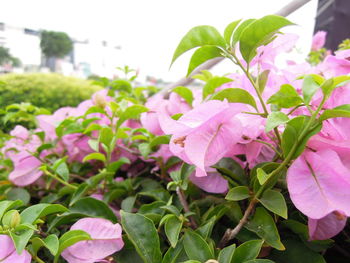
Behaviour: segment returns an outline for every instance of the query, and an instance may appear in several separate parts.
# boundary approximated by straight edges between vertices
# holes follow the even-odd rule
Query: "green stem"
[[[254,141],[265,145],[272,149],[279,157],[282,157],[282,154],[270,143],[260,140],[254,140]]]
[[[47,175],[53,178],[66,186],[72,189],[76,190],[77,188],[77,187],[71,184],[70,184],[57,176],[46,170],[47,171],[44,171],[46,175]]]

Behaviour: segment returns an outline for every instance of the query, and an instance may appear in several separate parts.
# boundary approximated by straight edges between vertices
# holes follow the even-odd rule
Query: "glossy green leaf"
[[[162,259],[162,254],[160,250],[160,244],[158,234],[156,229],[152,221],[144,216],[139,214],[133,214],[125,212],[121,210],[122,223],[123,229],[127,234],[129,239],[134,245],[138,253],[145,263],[160,263]]]
[[[198,234],[190,230],[186,231],[186,232],[184,236],[184,248],[188,257],[194,260],[197,260],[201,262],[205,262],[210,259],[214,259],[214,256],[207,242]]]
[[[271,112],[268,116],[266,123],[265,132],[269,132],[280,125],[283,124],[287,123],[289,120],[288,116],[282,112],[278,111],[274,112]]]
[[[262,243],[263,245],[263,240],[251,240],[242,244],[238,247],[236,249],[233,256],[231,263],[243,263],[249,260],[254,259],[258,256],[261,249]]]
[[[287,219],[288,216],[287,211],[287,207],[286,202],[283,196],[280,192],[273,190],[268,189],[264,192],[262,196],[259,200],[264,206],[266,208],[272,212],[286,219]]]
[[[302,88],[303,94],[303,96],[305,104],[309,104],[312,98],[317,91],[320,87],[318,83],[314,80],[313,76],[308,75],[304,77]]]
[[[198,26],[191,29],[182,39],[176,49],[173,56],[171,64],[173,64],[176,59],[181,55],[187,51],[194,48],[209,45],[219,46],[225,48],[226,44],[224,39],[217,30],[217,29],[211,26]]]
[[[238,186],[231,189],[230,189],[225,198],[226,199],[232,201],[238,201],[246,199],[250,197],[250,192],[247,186]]]
[[[236,248],[236,244],[232,244],[232,245],[226,247],[221,250],[218,256],[218,262],[221,263],[230,263],[232,262],[234,253]]]
[[[104,202],[91,197],[83,197],[75,202],[70,208],[70,213],[76,213],[91,217],[98,217],[107,219],[115,223],[118,221],[116,216],[109,206],[105,203]]]
[[[9,201],[10,200],[6,200],[4,201],[0,201],[0,220],[1,220],[5,212],[18,206],[19,206],[23,205],[23,201],[19,200]]]
[[[233,82],[233,80],[229,78],[225,77],[213,77],[204,85],[203,90],[203,100],[209,95],[214,93],[216,89],[217,88],[221,86],[226,83]]]
[[[257,48],[262,45],[265,45],[267,41],[273,37],[273,35],[277,33],[281,28],[292,24],[290,21],[283,17],[275,15],[269,15],[255,21],[247,26],[241,34],[240,39],[240,49],[242,56],[248,63],[255,57]]]
[[[342,117],[350,118],[350,104],[345,104],[340,106],[339,106],[332,109],[328,109],[323,112],[320,117],[320,120],[323,121],[327,119],[333,118]]]
[[[250,105],[257,109],[257,106],[254,98],[246,91],[242,89],[238,88],[229,88],[216,92],[218,93],[213,94],[213,96],[209,99],[215,100],[219,100],[224,101],[222,100],[227,99],[228,102],[233,103],[242,103]]]
[[[280,90],[271,96],[267,101],[268,104],[274,104],[278,106],[280,108],[290,108],[301,104],[303,101],[302,99],[297,92],[294,87],[289,84],[283,84],[280,88]]]
[[[273,219],[269,213],[263,208],[259,206],[256,210],[254,215],[252,219],[247,223],[245,227],[249,230],[256,233],[258,236],[265,240],[266,243],[279,250],[284,250],[285,248],[282,243],[281,243],[279,234],[277,228]]]
[[[106,161],[106,158],[104,154],[100,153],[91,153],[84,157],[82,161],[85,162],[92,160],[98,160],[104,162]]]
[[[50,214],[54,214],[66,212],[68,209],[61,205],[57,204],[37,204],[27,208],[21,212],[21,223],[28,223],[32,224],[33,223],[38,219]]]
[[[255,19],[248,19],[244,21],[237,27],[237,28],[234,32],[232,38],[232,46],[234,46],[240,39],[242,33],[246,28],[247,27],[251,24],[257,20]]]
[[[182,221],[177,218],[177,216],[173,215],[172,217],[168,218],[166,222],[165,223],[165,232],[168,239],[171,245],[171,246],[175,248],[178,241],[180,232],[182,228]]]
[[[224,38],[226,42],[230,47],[232,43],[233,33],[238,25],[241,21],[241,20],[242,19],[231,22],[225,29],[224,32]]]
[[[219,48],[215,46],[203,46],[199,48],[193,53],[193,54],[190,60],[188,69],[187,73],[187,77],[188,76],[198,67],[205,62],[214,58],[220,57],[224,56],[222,54],[223,51]]]
[[[192,91],[188,88],[183,86],[179,86],[172,89],[172,92],[174,92],[178,94],[180,96],[191,106],[194,98],[193,95]]]

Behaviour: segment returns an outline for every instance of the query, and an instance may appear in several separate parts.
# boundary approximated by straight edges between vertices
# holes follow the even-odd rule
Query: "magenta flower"
[[[109,256],[122,249],[124,245],[122,238],[122,230],[120,224],[114,224],[106,219],[98,218],[85,218],[78,220],[73,226],[72,224],[71,230],[82,230],[86,232],[91,236],[92,240],[85,241],[81,241],[69,247],[63,251],[62,256],[70,263],[88,263],[101,262],[105,258]]]
[[[0,235],[0,262],[5,263],[30,263],[32,258],[30,254],[25,250],[20,254],[17,253],[14,246],[12,239],[9,236],[5,235]]]
[[[313,219],[320,219],[335,211],[343,214],[346,216],[350,216],[350,171],[342,162],[338,155],[335,151],[326,149],[315,152],[308,150],[303,153],[291,166],[288,171],[287,178],[287,182],[290,196],[295,206],[304,214]]]

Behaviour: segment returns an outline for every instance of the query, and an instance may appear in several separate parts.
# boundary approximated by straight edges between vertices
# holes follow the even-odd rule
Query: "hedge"
[[[52,111],[65,106],[77,106],[82,101],[90,98],[93,93],[100,89],[100,86],[93,85],[91,81],[70,77],[63,76],[58,74],[48,73],[31,73],[29,74],[8,74],[0,76],[0,108],[1,108],[14,103],[29,102],[36,106],[46,108]]]

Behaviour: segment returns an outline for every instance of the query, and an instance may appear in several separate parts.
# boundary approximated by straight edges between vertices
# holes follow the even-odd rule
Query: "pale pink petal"
[[[20,255],[15,251],[8,257],[2,261],[0,262],[5,263],[30,263],[32,258],[30,254],[25,249]]]
[[[315,219],[309,218],[308,220],[308,224],[310,240],[325,240],[331,238],[341,232],[345,226],[347,221],[347,219],[345,216],[341,216],[334,213],[331,213],[326,216],[320,219]]]
[[[38,169],[41,164],[41,162],[34,157],[32,156],[27,156],[29,157],[24,158],[17,163],[15,163],[15,167],[13,171],[9,174],[9,180],[18,186],[25,186],[30,184],[37,180],[42,174],[42,173],[43,172]]]
[[[7,257],[13,252],[15,251],[15,248],[12,239],[7,235],[0,235],[0,261]]]
[[[207,172],[203,173],[202,169],[197,168],[195,173],[192,173],[189,178],[195,185],[207,192],[212,193],[223,193],[227,192],[228,188],[228,183],[216,170],[216,169],[211,168],[207,168]]]

